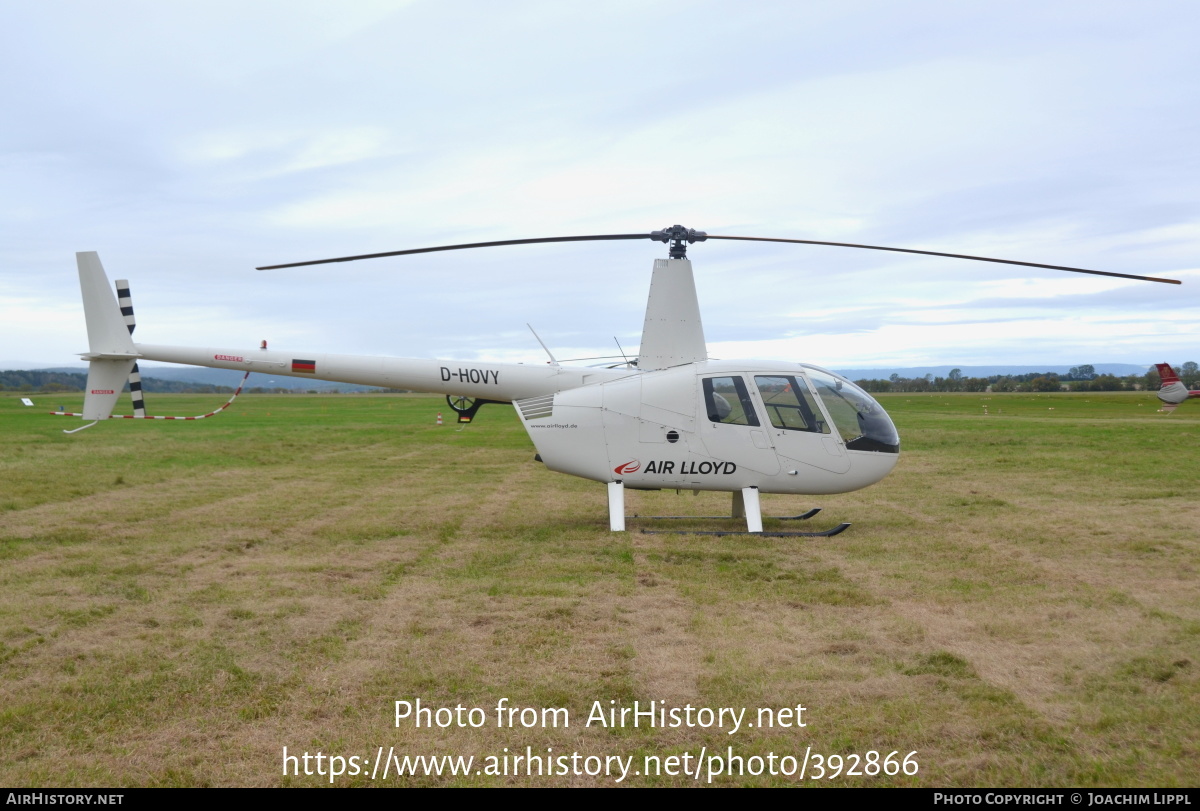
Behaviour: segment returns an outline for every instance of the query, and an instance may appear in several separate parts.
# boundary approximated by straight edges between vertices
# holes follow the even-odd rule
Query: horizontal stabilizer
[[[131,352],[112,352],[92,353],[91,352],[81,354],[82,359],[90,361],[95,360],[136,360],[142,357],[141,353]]]

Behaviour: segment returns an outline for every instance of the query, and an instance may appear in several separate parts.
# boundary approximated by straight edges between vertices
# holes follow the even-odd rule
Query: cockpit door
[[[780,472],[780,464],[750,394],[750,384],[742,374],[706,375],[699,378],[701,413],[696,415],[698,434],[707,450],[707,455],[718,460],[733,462],[740,468],[748,469],[772,477]]]
[[[757,398],[767,417],[768,423],[766,430],[783,466],[794,467],[807,465],[836,473],[844,473],[850,469],[850,461],[840,434],[832,427],[830,419],[803,374],[758,374],[753,376],[753,396]]]

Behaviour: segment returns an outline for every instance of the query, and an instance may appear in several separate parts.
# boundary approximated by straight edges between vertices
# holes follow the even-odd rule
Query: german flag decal
[[[300,373],[315,374],[316,368],[316,360],[311,360],[293,359],[291,363],[291,371],[294,373]]]

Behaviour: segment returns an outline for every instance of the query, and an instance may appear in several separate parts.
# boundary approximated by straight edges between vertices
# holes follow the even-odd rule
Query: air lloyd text
[[[684,461],[679,463],[678,475],[729,474],[736,472],[736,464],[731,462],[704,462]],[[650,460],[643,472],[647,474],[675,474],[676,461],[662,461]]]

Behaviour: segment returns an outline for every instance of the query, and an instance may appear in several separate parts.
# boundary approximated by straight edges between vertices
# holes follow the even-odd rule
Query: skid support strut
[[[760,504],[759,491],[757,487],[745,487],[735,495],[735,512],[738,506],[736,497],[741,496],[741,506],[746,518],[747,531],[751,533],[761,533],[763,529]]]
[[[608,482],[608,499],[610,526],[610,531],[625,531],[624,489],[622,481]]]

